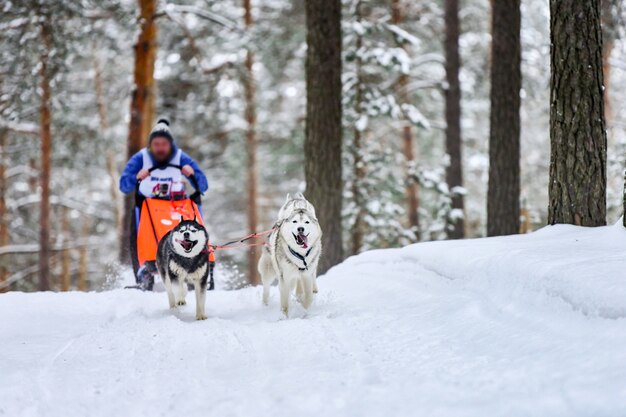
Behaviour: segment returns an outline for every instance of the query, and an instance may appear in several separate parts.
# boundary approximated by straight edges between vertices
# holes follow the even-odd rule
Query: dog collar
[[[308,270],[308,265],[306,259],[312,251],[313,247],[310,247],[308,251],[307,251],[305,255],[301,255],[301,254],[294,250],[288,245],[287,245],[289,250],[292,255],[304,263],[304,268],[297,268],[301,271]]]

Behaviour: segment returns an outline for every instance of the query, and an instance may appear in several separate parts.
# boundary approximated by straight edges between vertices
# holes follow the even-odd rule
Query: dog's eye
[[[305,221],[305,224],[309,224],[310,222],[309,221]]]
[[[294,223],[294,224],[298,222],[295,220],[293,220],[292,223]]]

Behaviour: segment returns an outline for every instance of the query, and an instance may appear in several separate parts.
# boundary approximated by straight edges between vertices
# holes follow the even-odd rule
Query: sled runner
[[[135,196],[135,206],[132,213],[130,236],[130,246],[132,263],[137,285],[126,288],[135,288],[143,290],[152,291],[157,273],[156,260],[158,244],[161,239],[182,220],[195,220],[204,226],[200,208],[201,198],[196,179],[192,175],[188,179],[195,192],[188,195],[182,182],[175,180],[176,176],[168,175],[167,170],[176,170],[180,171],[182,167],[178,165],[169,164],[165,166],[153,167],[149,169],[151,175],[143,181],[138,181]],[[209,291],[214,289],[213,273],[215,262],[213,251],[210,244],[206,251],[209,258]],[[157,174],[152,175],[155,170],[161,171]]]

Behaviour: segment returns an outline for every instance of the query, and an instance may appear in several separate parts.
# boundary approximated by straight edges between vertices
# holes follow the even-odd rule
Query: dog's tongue
[[[303,233],[299,233],[298,236],[298,242],[302,248],[306,248],[308,247],[307,242],[307,236]]]
[[[178,243],[187,251],[189,251],[193,246],[193,241],[189,240],[178,240]]]

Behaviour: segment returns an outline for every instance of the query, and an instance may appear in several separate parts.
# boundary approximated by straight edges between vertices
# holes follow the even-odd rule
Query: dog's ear
[[[193,220],[196,224],[197,222],[197,216],[195,210],[194,212],[194,216]]]
[[[287,203],[292,200],[290,193],[287,193],[287,194],[286,198],[285,203]]]
[[[181,224],[184,220],[183,216],[181,215],[180,217],[179,224]]]
[[[296,192],[295,198],[298,199],[305,199],[305,198],[302,192],[298,192],[297,194]]]

